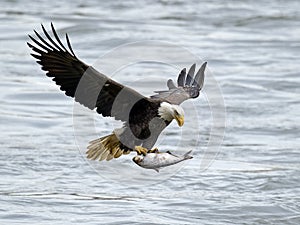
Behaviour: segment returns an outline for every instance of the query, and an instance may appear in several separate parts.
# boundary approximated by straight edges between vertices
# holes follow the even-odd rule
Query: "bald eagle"
[[[79,60],[72,49],[68,35],[66,34],[67,48],[61,41],[51,22],[52,38],[42,24],[44,37],[34,30],[36,37],[29,36],[33,43],[27,43],[29,47],[33,50],[32,56],[37,59],[37,63],[41,65],[43,71],[47,71],[46,75],[54,81],[67,96],[73,97],[76,101],[92,110],[93,110],[105,117],[112,117],[123,122],[123,126],[119,129],[115,129],[112,133],[104,137],[99,138],[90,142],[87,148],[87,158],[93,160],[109,160],[120,157],[123,154],[127,154],[134,150],[139,154],[144,154],[158,149],[152,149],[160,133],[175,119],[180,127],[184,124],[184,112],[180,104],[184,101],[191,98],[197,98],[204,82],[204,73],[206,66],[205,61],[195,75],[195,64],[193,64],[187,74],[185,68],[181,70],[177,80],[177,87],[171,79],[167,82],[168,90],[160,91],[155,91],[154,96],[146,97],[132,89],[121,84],[109,78],[92,67]]]

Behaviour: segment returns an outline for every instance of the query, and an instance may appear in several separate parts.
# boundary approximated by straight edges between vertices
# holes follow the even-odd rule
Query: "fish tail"
[[[184,154],[184,159],[191,159],[194,157],[189,154],[193,151],[191,150],[189,151],[188,152]]]
[[[123,154],[130,153],[125,150],[121,149],[121,143],[114,132],[112,134],[96,139],[90,142],[88,147],[86,148],[88,149],[86,153],[87,154],[87,158],[93,160],[100,160],[98,161],[106,160],[108,161],[114,158],[118,158],[119,157]]]

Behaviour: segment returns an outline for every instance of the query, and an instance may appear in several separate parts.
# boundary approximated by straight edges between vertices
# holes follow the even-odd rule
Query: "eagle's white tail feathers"
[[[107,136],[96,139],[90,142],[90,145],[87,147],[88,149],[87,153],[86,151],[87,157],[88,159],[95,160],[99,160],[101,161],[106,159],[108,161],[114,158],[118,158],[119,157],[123,154],[130,153],[126,151],[125,151],[120,148],[120,142],[116,135],[113,132],[111,135],[107,135]]]

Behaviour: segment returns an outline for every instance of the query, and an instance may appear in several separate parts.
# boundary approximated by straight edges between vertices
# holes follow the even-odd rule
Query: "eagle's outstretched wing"
[[[73,51],[67,33],[66,38],[68,49],[63,45],[56,32],[52,23],[51,24],[52,32],[55,38],[52,38],[42,24],[43,31],[46,38],[43,38],[38,32],[34,31],[37,38],[28,35],[34,44],[27,43],[30,48],[35,52],[30,55],[36,58],[44,71],[47,71],[46,75],[52,79],[60,88],[67,96],[74,97],[76,101],[91,109],[96,109],[98,113],[104,116],[111,116],[118,120],[128,121],[128,114],[123,112],[129,111],[133,104],[139,100],[144,99],[144,102],[148,102],[149,99],[135,91],[114,81],[98,71],[91,66],[89,66],[77,58]]]
[[[169,102],[172,104],[176,104],[178,105],[182,103],[184,101],[191,98],[197,98],[199,95],[199,93],[203,86],[204,82],[204,74],[207,63],[208,62],[204,62],[194,77],[195,69],[196,65],[194,64],[192,65],[187,74],[186,73],[186,68],[183,69],[180,73],[177,80],[177,87],[174,83],[173,80],[169,79],[167,83],[169,90],[159,91],[155,91],[155,95],[151,96],[151,98],[156,99],[158,99]]]

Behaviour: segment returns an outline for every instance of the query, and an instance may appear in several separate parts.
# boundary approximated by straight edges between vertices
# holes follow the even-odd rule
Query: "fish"
[[[143,155],[139,155],[135,156],[132,160],[138,165],[146,169],[153,169],[158,172],[159,172],[160,168],[165,167],[176,164],[183,161],[194,158],[189,154],[193,151],[189,151],[182,156],[178,156],[174,154],[169,151],[165,152],[163,152],[147,153],[144,157]]]

